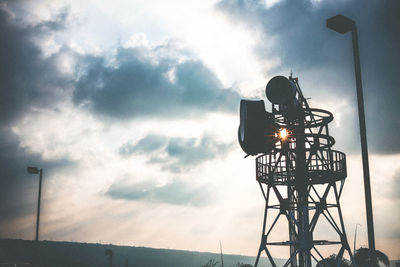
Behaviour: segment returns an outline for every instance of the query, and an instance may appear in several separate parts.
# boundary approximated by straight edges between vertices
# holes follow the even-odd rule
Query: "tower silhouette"
[[[283,246],[288,248],[288,258],[283,266],[312,267],[312,260],[317,262],[324,259],[320,246],[338,246],[337,259],[339,263],[345,252],[352,258],[351,251],[347,240],[342,213],[339,201],[347,174],[346,167],[346,157],[344,153],[332,149],[336,139],[329,135],[328,125],[333,119],[333,115],[328,111],[310,107],[301,90],[297,78],[290,77],[276,76],[269,81],[266,88],[266,94],[272,105],[272,113],[265,111],[264,101],[241,100],[240,123],[238,137],[242,149],[249,155],[256,155],[256,177],[265,200],[265,206],[261,240],[255,264],[257,267],[261,253],[265,252],[272,266],[277,266],[271,254],[271,247]],[[320,239],[315,239],[316,229],[323,218],[336,236],[336,240]],[[287,232],[286,237],[278,225],[284,220],[287,224]],[[329,232],[325,226],[324,234]],[[278,228],[279,233],[274,235]]]

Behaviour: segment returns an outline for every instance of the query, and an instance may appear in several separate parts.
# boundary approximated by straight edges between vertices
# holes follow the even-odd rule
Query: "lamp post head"
[[[339,33],[343,34],[353,30],[355,27],[355,21],[352,20],[340,14],[326,20],[326,26],[331,29]]]
[[[27,167],[27,172],[30,174],[38,174],[40,172],[39,168],[35,167]]]

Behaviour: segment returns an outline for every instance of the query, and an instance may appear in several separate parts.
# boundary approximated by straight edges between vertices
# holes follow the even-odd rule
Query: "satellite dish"
[[[249,155],[253,155],[270,152],[274,147],[276,140],[275,133],[279,127],[274,122],[272,115],[266,112],[263,100],[254,101],[250,100],[241,100],[240,107],[240,123],[238,131],[238,137],[239,143],[244,152]]]
[[[296,92],[296,87],[294,83],[285,77],[283,76],[274,76],[268,83],[266,87],[266,95],[269,101],[274,104],[292,104],[295,98]]]

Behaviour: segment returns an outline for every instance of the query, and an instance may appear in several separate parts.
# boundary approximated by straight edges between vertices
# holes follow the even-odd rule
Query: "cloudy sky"
[[[400,258],[400,133],[399,105],[400,63],[400,6],[398,1],[324,0],[298,1],[280,0],[175,0],[53,1],[0,1],[0,194],[0,237],[34,239],[38,178],[26,173],[26,166],[38,166],[44,169],[40,239],[92,242],[216,252],[221,239],[226,253],[255,255],[259,246],[264,201],[255,179],[254,158],[244,158],[236,139],[239,120],[238,107],[241,98],[264,98],[265,84],[275,75],[296,75],[311,106],[330,110],[336,116],[329,129],[337,142],[335,148],[347,153],[348,177],[341,202],[349,241],[352,245],[355,225],[360,224],[357,241],[359,246],[367,246],[365,215],[351,38],[350,34],[340,35],[326,28],[325,19],[340,13],[353,18],[358,26],[368,134],[376,239],[377,247],[393,259]],[[280,251],[275,251],[274,257],[286,256]],[[319,232],[333,238],[323,227]],[[286,231],[284,223],[279,226]]]

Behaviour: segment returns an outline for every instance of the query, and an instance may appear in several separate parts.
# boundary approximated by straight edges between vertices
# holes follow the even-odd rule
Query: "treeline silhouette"
[[[220,261],[220,254],[167,249],[158,249],[142,247],[121,246],[100,244],[69,242],[43,241],[34,241],[10,239],[0,239],[0,267],[12,266],[39,267],[109,267],[111,262],[113,267],[197,267],[205,266],[211,259],[214,263]],[[255,257],[224,254],[223,257],[225,267],[248,266],[254,265]],[[266,260],[262,259],[260,266],[269,266]],[[280,266],[284,264],[283,260],[276,259]],[[220,266],[219,262],[216,266]]]
[[[340,260],[340,267],[349,267],[353,266],[360,267],[389,267],[390,263],[389,258],[382,252],[378,250],[373,251],[367,248],[359,248],[354,255],[354,264],[350,261],[343,259]],[[315,267],[336,267],[338,263],[336,259],[336,254],[332,254],[332,255],[325,259],[319,262]]]
[[[45,241],[34,241],[17,239],[0,239],[0,267],[116,267],[221,267],[220,257],[220,253],[212,253],[165,249],[158,249],[142,247],[122,246],[87,243],[67,242]],[[379,251],[376,251],[374,256],[367,248],[360,248],[356,252],[354,257],[358,267],[376,267],[389,266],[389,260],[386,255]],[[255,257],[225,254],[223,256],[224,267],[252,267],[255,261]],[[336,255],[335,254],[318,263],[315,267],[326,267],[337,266]],[[260,259],[259,266],[267,267],[271,266],[264,257]],[[341,267],[353,266],[348,260],[341,260]],[[274,259],[277,266],[283,266],[286,260],[278,259]],[[395,266],[394,261],[391,266]]]

